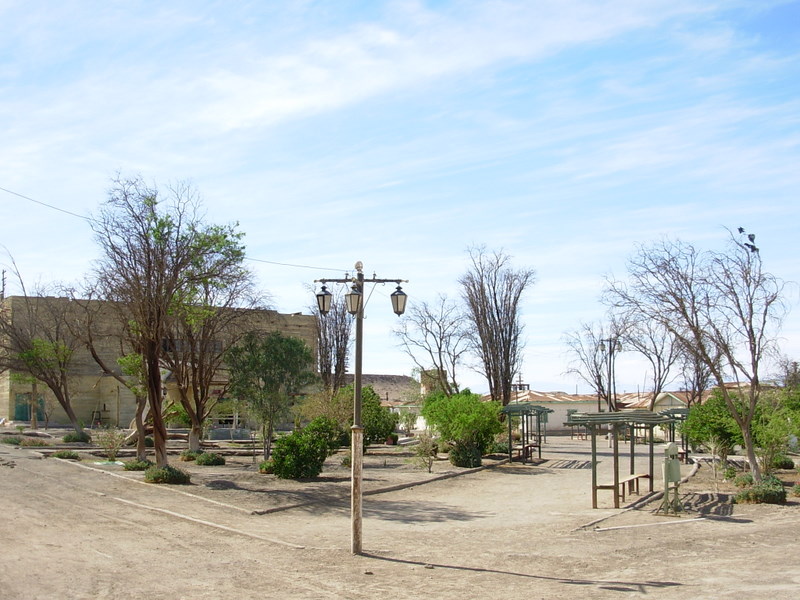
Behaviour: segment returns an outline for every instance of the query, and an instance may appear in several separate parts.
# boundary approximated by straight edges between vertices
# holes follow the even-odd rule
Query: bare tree
[[[178,308],[192,302],[204,286],[226,287],[232,278],[240,278],[244,253],[240,235],[233,226],[206,225],[200,217],[197,195],[188,185],[179,185],[169,189],[167,202],[162,202],[157,189],[148,186],[140,179],[123,179],[118,177],[115,181],[108,200],[101,208],[100,215],[92,224],[102,254],[95,269],[98,290],[117,312],[119,320],[130,324],[131,332],[136,336],[143,360],[148,400],[152,411],[156,461],[159,466],[167,465],[166,430],[162,414],[162,383],[160,371],[164,341],[169,331],[170,317]]]
[[[612,361],[616,353],[610,353],[611,339],[616,347],[618,337],[617,333],[611,333],[613,327],[608,325],[589,323],[582,323],[579,329],[565,334],[564,341],[569,349],[571,360],[567,373],[575,375],[588,384],[596,391],[598,402],[598,412],[603,404],[611,411],[615,410],[614,395],[614,370]]]
[[[501,251],[488,252],[485,247],[473,247],[468,250],[471,264],[467,272],[459,280],[463,289],[463,298],[467,307],[467,317],[471,324],[470,334],[472,347],[480,359],[483,373],[488,380],[490,392],[493,399],[507,405],[511,399],[513,380],[521,365],[522,337],[523,326],[520,322],[520,301],[524,291],[535,282],[535,271],[531,269],[513,270],[510,265],[510,256]]]
[[[349,352],[352,342],[351,338],[353,319],[347,311],[343,293],[339,291],[334,291],[331,303],[331,309],[324,317],[320,314],[318,306],[309,307],[315,317],[317,326],[317,366],[322,381],[323,387],[331,392],[331,397],[335,395],[337,391],[347,384],[346,379]]]
[[[415,303],[396,329],[395,334],[400,338],[402,347],[411,358],[422,373],[429,374],[436,378],[436,386],[448,396],[458,393],[457,369],[463,358],[470,348],[470,337],[460,310],[454,302],[448,301],[446,295],[440,295],[436,304],[430,306],[427,302]]]
[[[628,263],[630,283],[609,281],[607,297],[613,305],[636,312],[663,325],[685,348],[689,348],[710,371],[722,394],[729,411],[741,430],[748,459],[755,479],[760,482],[761,474],[755,451],[752,424],[761,391],[760,372],[762,364],[768,353],[774,349],[778,329],[786,311],[782,295],[784,283],[763,270],[760,253],[754,242],[756,236],[749,234],[746,241],[739,240],[731,233],[728,251],[700,253],[691,245],[680,242],[663,241],[648,247],[641,246]],[[737,386],[726,386],[727,377],[732,377]]]
[[[680,346],[678,359],[680,367],[681,376],[683,383],[683,388],[686,393],[687,407],[691,408],[693,405],[698,404],[702,401],[703,394],[711,385],[713,381],[712,372],[694,351]],[[711,357],[718,362],[720,357]]]
[[[25,373],[46,385],[51,391],[77,433],[83,433],[83,428],[73,409],[69,375],[75,351],[79,346],[79,342],[71,332],[70,323],[75,317],[72,306],[61,298],[48,296],[48,289],[39,288],[29,295],[16,264],[12,259],[12,269],[22,292],[21,296],[6,298],[0,308],[0,363],[3,369]]]
[[[626,349],[635,351],[647,360],[650,366],[650,398],[648,410],[653,410],[658,397],[666,385],[671,381],[673,368],[679,357],[679,344],[664,326],[659,322],[644,318],[637,314],[633,314],[624,319],[625,323],[624,332],[621,337],[621,342]]]
[[[180,401],[190,420],[189,449],[200,450],[203,424],[228,386],[227,378],[222,377],[223,366],[225,353],[241,339],[249,329],[249,310],[258,306],[258,299],[254,293],[251,274],[244,269],[240,269],[241,278],[227,278],[227,284],[202,285],[191,298],[179,303],[171,314],[162,349],[162,365],[168,369],[176,386]]]

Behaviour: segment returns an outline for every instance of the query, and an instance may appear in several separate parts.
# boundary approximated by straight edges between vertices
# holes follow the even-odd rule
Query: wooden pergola
[[[583,425],[591,435],[592,467],[592,506],[597,509],[597,490],[608,489],[613,491],[615,508],[620,508],[620,499],[625,497],[625,484],[631,492],[635,483],[638,492],[638,479],[643,478],[649,479],[649,491],[653,492],[654,464],[654,442],[653,429],[659,425],[668,425],[675,422],[674,418],[650,411],[637,410],[631,411],[604,413],[572,413],[569,419],[571,423]],[[604,426],[608,428],[612,438],[613,460],[613,482],[599,485],[597,477],[597,431]],[[647,429],[648,433],[647,437],[649,449],[649,473],[635,473],[635,431],[637,427]],[[620,477],[619,430],[627,428],[630,434],[630,461],[628,474]]]
[[[538,449],[538,458],[541,458],[541,446],[546,437],[547,414],[554,412],[553,409],[527,402],[509,404],[502,408],[501,412],[506,415],[508,426],[508,447],[509,461],[514,460],[512,455],[514,447],[512,439],[512,417],[519,417],[520,421],[522,446],[520,452],[523,462],[527,460],[528,456],[534,448]]]

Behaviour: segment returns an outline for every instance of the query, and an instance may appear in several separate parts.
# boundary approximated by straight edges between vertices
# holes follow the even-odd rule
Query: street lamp
[[[363,439],[364,431],[361,419],[363,339],[364,300],[364,283],[397,283],[397,288],[390,296],[394,313],[400,316],[405,312],[407,296],[399,284],[408,281],[399,279],[379,279],[373,274],[372,279],[365,279],[363,272],[363,263],[359,261],[355,264],[356,276],[342,279],[318,279],[314,283],[323,283],[321,291],[316,294],[319,311],[323,316],[331,310],[332,296],[324,284],[331,283],[351,284],[350,293],[345,294],[345,303],[348,312],[356,318],[355,364],[354,383],[354,414],[351,441],[351,553],[362,554],[362,485],[363,459]]]
[[[621,351],[621,345],[618,338],[608,338],[599,340],[599,351],[605,355],[607,371],[607,396],[609,412],[615,412],[617,408],[616,386],[614,370],[614,355]]]

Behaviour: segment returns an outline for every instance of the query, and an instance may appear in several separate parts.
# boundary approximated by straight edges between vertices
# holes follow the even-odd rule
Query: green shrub
[[[91,443],[92,440],[91,435],[84,431],[80,432],[71,432],[65,435],[62,439],[64,443]]]
[[[350,468],[352,465],[352,457],[350,453],[347,453],[349,454],[344,455],[341,460],[340,462],[341,466],[345,467],[346,468]]]
[[[792,495],[795,496],[800,496],[800,481],[793,486],[792,491]]]
[[[423,418],[439,433],[441,441],[451,446],[449,454],[451,462],[456,466],[473,467],[481,465],[481,456],[498,434],[503,431],[503,426],[499,419],[501,405],[496,402],[484,402],[479,395],[466,391],[448,397],[440,393],[430,395],[426,398],[422,411]]]
[[[724,469],[723,474],[724,479],[730,481],[734,480],[737,475],[737,471],[735,467],[729,465]]]
[[[81,459],[80,455],[76,452],[71,450],[60,450],[51,454],[52,457],[57,458],[71,460],[79,460]]]
[[[159,467],[154,465],[145,470],[144,475],[145,481],[151,483],[184,484],[190,483],[190,475],[183,470],[167,465],[163,467]]]
[[[5,435],[0,438],[0,442],[7,444],[16,445],[20,445],[22,440],[21,436],[11,436]]]
[[[196,450],[183,450],[180,455],[180,460],[186,462],[194,461],[204,452]]]
[[[263,474],[274,474],[274,464],[272,460],[267,460],[263,461],[259,464],[259,472]]]
[[[195,461],[197,465],[206,466],[213,466],[224,465],[226,461],[224,457],[218,454],[214,453],[202,453],[196,457]]]
[[[22,438],[20,442],[20,446],[29,447],[42,447],[49,446],[49,444],[43,440],[36,438]]]
[[[386,439],[388,445],[396,445],[398,442],[399,438],[398,434],[394,433],[392,433],[387,437],[387,441]]]
[[[785,455],[778,455],[773,459],[772,466],[775,469],[786,470],[790,470],[795,468],[795,464],[792,458]]]
[[[324,417],[320,417],[314,420],[304,429],[279,438],[275,443],[272,455],[272,459],[275,475],[281,478],[290,479],[296,479],[316,477],[322,470],[325,459],[336,451],[338,447],[338,429],[333,421]]]
[[[455,466],[465,468],[472,468],[481,466],[482,462],[482,453],[480,447],[474,443],[460,443],[456,442],[451,448],[449,454],[449,461]]]
[[[488,444],[488,445],[484,452],[486,454],[508,454],[508,442],[506,441],[495,440]]]
[[[737,503],[750,503],[754,504],[759,503],[778,504],[782,504],[786,502],[786,491],[781,481],[773,476],[767,476],[761,482],[744,489],[735,495],[734,501]]]
[[[152,437],[148,436],[144,438],[144,446],[147,448],[153,448],[155,445],[154,439]]]
[[[155,464],[146,459],[142,460],[135,459],[135,460],[126,461],[123,466],[124,470],[129,471],[145,471],[151,467]]]
[[[736,487],[744,488],[754,485],[754,480],[752,474],[747,473],[734,477],[733,483]]]

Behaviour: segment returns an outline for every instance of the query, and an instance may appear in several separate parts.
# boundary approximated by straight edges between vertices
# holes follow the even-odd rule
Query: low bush
[[[508,448],[508,442],[506,441],[495,440],[488,445],[484,453],[488,455],[493,454],[503,454],[507,455],[509,451]]]
[[[136,459],[134,460],[126,461],[123,466],[124,470],[129,471],[145,471],[154,465],[150,460],[140,460]]]
[[[781,481],[773,476],[766,476],[761,482],[744,489],[735,495],[734,502],[738,503],[761,504],[759,503],[776,504],[782,504],[786,502],[786,491]]]
[[[29,447],[45,447],[50,445],[43,440],[36,438],[27,438],[23,437],[20,442],[20,446]]]
[[[182,470],[168,465],[163,467],[152,466],[145,470],[144,475],[145,481],[151,483],[182,484],[186,484],[190,483],[190,475]]]
[[[62,437],[63,442],[68,443],[91,443],[92,440],[91,435],[84,431],[79,433],[77,432],[71,432]]]
[[[745,488],[754,485],[754,480],[752,474],[746,473],[741,475],[737,476],[733,479],[733,484],[737,487],[741,488]]]
[[[792,495],[795,496],[800,496],[800,481],[793,486],[792,491]]]
[[[180,460],[186,462],[194,461],[204,452],[196,450],[183,450],[180,455]]]
[[[57,458],[71,460],[79,460],[81,459],[80,455],[76,452],[72,450],[60,450],[51,454],[50,456]]]
[[[322,470],[325,459],[337,450],[339,433],[335,423],[331,420],[324,417],[319,417],[311,422],[303,430],[295,431],[288,435],[280,438],[275,443],[272,458],[274,466],[274,474],[281,478],[290,479],[315,478]]]
[[[203,453],[196,457],[195,462],[197,465],[206,466],[213,466],[224,465],[226,461],[224,457],[218,454],[214,453]]]
[[[778,455],[773,459],[772,466],[775,469],[786,470],[790,470],[795,468],[795,464],[792,458],[785,455]]]
[[[22,440],[21,436],[9,436],[5,435],[0,437],[0,442],[6,444],[16,445],[20,445]]]
[[[737,469],[733,466],[729,465],[724,468],[723,475],[724,479],[730,481],[734,480],[737,475]]]
[[[274,474],[274,464],[272,460],[265,460],[260,463],[258,468],[260,473],[265,474]]]
[[[152,437],[148,436],[144,438],[144,446],[148,448],[153,448],[155,445],[154,439]]]
[[[476,444],[462,443],[455,443],[451,448],[449,454],[450,463],[455,466],[465,468],[472,468],[481,466],[482,462],[482,455],[480,447]]]

